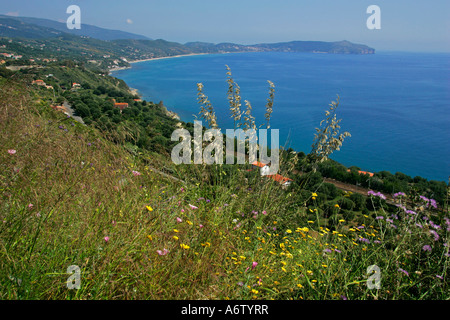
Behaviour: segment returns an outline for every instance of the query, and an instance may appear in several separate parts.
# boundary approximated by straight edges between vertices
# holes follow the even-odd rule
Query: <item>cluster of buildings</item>
[[[37,79],[39,80],[34,80],[33,79],[32,84],[40,86],[45,87],[48,89],[54,89],[53,86],[48,85],[42,80],[41,80]]]
[[[22,59],[23,56],[21,55],[16,55],[12,53],[0,53],[0,57],[1,56],[5,58],[10,58],[14,60],[17,60]]]

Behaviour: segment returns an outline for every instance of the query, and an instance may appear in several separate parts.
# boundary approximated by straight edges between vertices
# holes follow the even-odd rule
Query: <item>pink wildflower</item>
[[[132,172],[134,176],[139,176],[142,174],[140,172],[136,171],[133,170]]]
[[[9,148],[8,153],[12,155],[16,153],[16,150],[12,149],[10,149]]]
[[[199,208],[193,205],[189,204],[190,208],[193,210],[195,210]]]
[[[168,251],[165,247],[163,250],[156,250],[156,251],[160,256],[164,256],[168,254],[169,253],[169,249]]]
[[[178,217],[177,216],[176,221],[179,223],[183,222],[182,221],[182,219]]]
[[[255,269],[258,264],[258,263],[254,261],[252,264],[252,270]]]
[[[107,242],[111,239],[107,236],[105,237],[104,238],[105,242]]]

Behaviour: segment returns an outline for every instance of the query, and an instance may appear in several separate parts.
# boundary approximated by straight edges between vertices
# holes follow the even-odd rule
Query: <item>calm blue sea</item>
[[[276,88],[274,109],[270,128],[280,130],[280,144],[307,153],[311,150],[314,134],[330,102],[340,96],[338,118],[342,118],[341,130],[350,132],[352,137],[346,139],[340,151],[333,154],[331,158],[347,166],[355,165],[364,170],[375,172],[385,170],[392,172],[402,172],[413,177],[418,175],[433,180],[447,181],[450,174],[450,54],[426,53],[380,52],[373,55],[343,55],[271,52],[267,53],[237,53],[191,56],[135,63],[131,69],[114,72],[113,75],[126,81],[130,87],[138,89],[143,98],[158,103],[161,99],[168,109],[178,113],[183,121],[192,122],[199,111],[196,83],[201,82],[215,109],[221,129],[233,128],[227,101],[226,65],[230,66],[235,80],[241,88],[241,98],[251,102],[257,123],[264,123],[265,102],[268,97],[268,79],[275,83]]]

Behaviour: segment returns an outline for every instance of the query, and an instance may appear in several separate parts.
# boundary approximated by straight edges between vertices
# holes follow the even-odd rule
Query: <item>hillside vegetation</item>
[[[449,295],[448,274],[450,221],[448,211],[448,190],[446,184],[397,174],[377,173],[372,179],[379,181],[379,188],[364,195],[343,191],[323,181],[323,175],[362,181],[354,168],[349,172],[327,157],[343,143],[318,137],[317,153],[306,154],[289,150],[281,153],[281,173],[294,179],[289,188],[282,188],[278,182],[262,176],[248,165],[176,165],[169,159],[171,147],[170,133],[180,125],[191,131],[192,125],[174,120],[165,114],[161,104],[134,100],[135,96],[114,77],[96,76],[80,65],[55,65],[49,70],[33,69],[12,73],[3,70],[0,80],[0,220],[0,298],[5,299],[447,299]],[[250,103],[244,113],[240,109],[238,87],[228,74],[230,106],[243,115],[242,121],[252,121]],[[49,107],[58,100],[70,102],[78,114],[89,120],[87,126]],[[68,289],[71,266],[77,266],[81,272],[79,289]],[[31,85],[30,81],[48,73],[55,91]],[[128,112],[116,113],[109,102],[111,98],[131,103]],[[76,91],[65,86],[75,79],[83,84]],[[203,110],[205,117],[214,117],[213,105]],[[390,182],[389,194],[381,188]]]

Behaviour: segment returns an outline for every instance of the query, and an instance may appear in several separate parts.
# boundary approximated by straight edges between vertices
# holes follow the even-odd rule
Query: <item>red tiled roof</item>
[[[374,173],[363,171],[358,171],[359,174],[363,174],[363,175],[367,174],[371,177],[375,176],[374,175]],[[346,171],[350,172],[351,170],[349,169]]]
[[[266,166],[267,165],[260,162],[256,161],[251,164],[254,166],[261,167],[261,168]]]
[[[293,181],[292,179],[279,175],[281,174],[277,174],[275,175],[268,175],[268,177],[278,182],[282,182]]]

